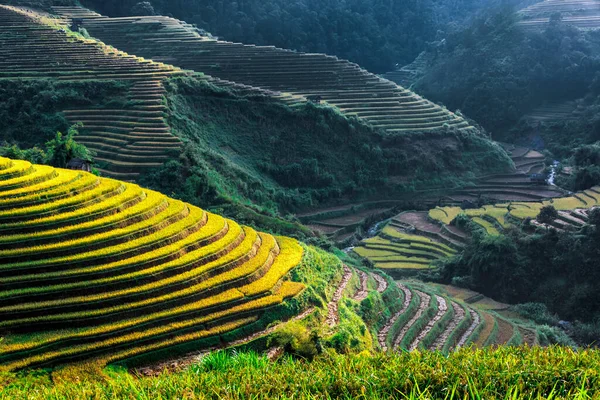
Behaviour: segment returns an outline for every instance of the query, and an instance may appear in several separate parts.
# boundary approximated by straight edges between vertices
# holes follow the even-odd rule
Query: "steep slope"
[[[221,341],[228,342],[262,328],[271,320],[291,312],[276,307],[303,290],[304,285],[283,279],[302,259],[303,249],[295,240],[271,236],[139,186],[92,175],[84,172],[60,169],[0,158],[0,332],[9,334],[0,346],[0,368],[11,369],[50,365],[98,357],[106,363],[166,349],[201,348]]]
[[[239,61],[238,70],[248,70],[254,78],[262,77],[265,88],[241,78],[235,82],[127,55],[103,43],[69,32],[70,18],[54,18],[40,12],[5,6],[2,13],[5,23],[3,42],[7,60],[4,64],[9,89],[2,92],[16,100],[3,103],[2,115],[37,115],[25,130],[32,137],[21,143],[19,128],[9,129],[4,138],[27,146],[44,144],[58,130],[65,131],[69,124],[84,124],[77,139],[97,153],[96,166],[104,175],[128,181],[139,180],[154,188],[201,205],[253,206],[251,213],[283,214],[336,202],[341,203],[383,196],[393,197],[425,184],[433,176],[441,187],[447,182],[511,169],[504,151],[460,118],[349,63],[322,55],[309,55],[272,48],[236,45],[200,37],[194,27],[167,17],[110,19],[83,8],[56,8],[57,12],[83,19],[91,32],[93,21],[98,21],[97,29],[122,46],[143,51],[155,49],[171,62],[188,59],[191,65],[214,72],[199,56],[207,53],[201,46],[224,47],[223,57]],[[305,97],[321,86],[331,95],[344,101],[349,112],[342,114],[328,103],[315,105]],[[286,77],[301,83],[297,91],[282,91],[280,74],[265,73],[261,65],[291,72]],[[37,63],[41,63],[44,71],[23,79],[15,79]],[[48,55],[37,60],[33,50],[48,46]],[[246,59],[253,47],[260,55],[261,63]],[[24,43],[19,31],[8,28],[16,23],[30,37]],[[84,98],[71,99],[86,81]],[[14,57],[24,71],[11,69]],[[352,115],[357,106],[365,117]],[[48,104],[52,114],[50,119],[45,114]],[[35,126],[47,126],[42,133]],[[254,224],[254,217],[243,220]],[[335,78],[337,73],[349,78]],[[239,216],[238,209],[229,214]],[[357,98],[367,96],[365,102]]]
[[[111,108],[99,109],[92,107],[67,110],[66,115],[76,121],[85,122],[85,133],[79,139],[97,153],[100,170],[110,175],[126,179],[133,179],[143,171],[162,165],[172,151],[179,152],[181,141],[172,135],[164,120],[164,107],[161,103],[162,80],[168,76],[184,74],[180,69],[126,54],[98,42],[67,33],[57,22],[40,14],[9,6],[0,6],[0,78],[6,80],[38,80],[49,79],[64,82],[99,81],[122,81],[126,89],[127,104]]]
[[[83,18],[85,28],[95,37],[124,51],[208,74],[214,77],[269,90],[320,99],[338,108],[347,115],[354,115],[389,133],[438,130],[450,127],[470,130],[474,129],[464,119],[391,82],[369,73],[353,63],[326,55],[301,53],[268,46],[246,45],[222,41],[199,35],[197,30],[180,21],[165,17],[146,17],[104,18],[95,13],[72,7],[53,7],[54,11],[65,18]]]

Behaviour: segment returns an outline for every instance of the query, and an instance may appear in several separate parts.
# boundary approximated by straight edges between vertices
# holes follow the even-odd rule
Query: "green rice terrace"
[[[553,15],[560,15],[563,22],[578,28],[588,30],[594,30],[600,28],[600,2],[595,0],[546,0],[534,4],[520,11],[522,18],[520,25],[528,29],[544,29],[548,24]]]
[[[57,7],[53,8],[54,12],[68,20],[75,17],[83,19],[85,28],[91,35],[108,44],[127,52],[190,70],[198,71],[220,79],[272,91],[274,95],[291,97],[301,101],[316,99],[336,107],[345,114],[359,117],[373,126],[391,133],[440,130],[450,127],[469,130],[474,129],[468,122],[459,116],[389,81],[370,73],[350,62],[321,54],[308,54],[266,46],[258,46],[227,42],[200,35],[193,27],[176,19],[161,16],[109,18],[79,7]]]
[[[180,148],[180,140],[172,135],[163,118],[163,107],[161,103],[162,81],[165,77],[184,73],[180,69],[127,54],[98,42],[69,34],[52,19],[37,13],[28,12],[23,9],[7,6],[0,6],[0,42],[2,57],[0,65],[0,79],[12,80],[19,79],[33,80],[44,79],[54,79],[62,81],[103,80],[123,80],[131,82],[127,96],[137,104],[130,109],[79,109],[65,110],[66,115],[75,121],[86,123],[86,133],[80,137],[81,141],[98,153],[97,160],[101,166],[100,171],[115,177],[131,180],[147,169],[161,165],[168,156]]]
[[[29,9],[0,5],[0,43],[1,49],[0,80],[36,80],[49,79],[63,82],[100,81],[114,81],[123,83],[126,87],[124,96],[126,104],[118,106],[70,108],[64,110],[64,115],[71,123],[83,123],[84,129],[78,140],[95,152],[99,171],[108,176],[129,181],[135,180],[140,174],[161,166],[164,162],[181,151],[181,140],[173,135],[166,121],[167,108],[162,100],[166,92],[163,85],[165,78],[192,74],[173,66],[130,55],[96,40],[88,39],[68,31],[66,22]],[[214,85],[244,92],[260,94],[261,90],[196,75],[198,79],[208,80]]]
[[[393,217],[376,237],[365,239],[353,250],[361,256],[369,259],[376,267],[402,275],[417,272],[424,269],[435,268],[435,262],[453,256],[462,249],[469,240],[473,229],[479,230],[495,237],[511,227],[528,224],[534,227],[547,229],[551,228],[559,232],[568,231],[575,232],[587,224],[590,211],[600,206],[600,187],[596,187],[570,196],[539,201],[514,201],[488,205],[481,208],[473,208],[463,209],[457,206],[436,207],[427,212],[423,211],[405,211]],[[540,223],[536,219],[544,206],[553,206],[557,211],[557,217],[546,223]],[[471,223],[463,223],[461,227],[457,222],[459,217],[465,217]]]

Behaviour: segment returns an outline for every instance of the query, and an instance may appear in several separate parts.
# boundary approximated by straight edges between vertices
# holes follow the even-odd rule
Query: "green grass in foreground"
[[[0,399],[174,399],[178,398],[195,399],[331,399],[335,398],[388,399],[392,398],[403,399],[522,399],[600,399],[600,351],[594,350],[575,351],[564,347],[538,348],[501,347],[497,349],[463,349],[448,356],[432,352],[418,352],[372,356],[367,354],[341,355],[325,354],[310,362],[285,357],[277,362],[270,362],[264,357],[251,353],[214,353],[204,358],[200,363],[181,372],[139,379],[121,370],[111,369],[94,373],[88,364],[78,371],[74,366],[52,372],[39,371],[31,374],[11,375],[0,375]]]

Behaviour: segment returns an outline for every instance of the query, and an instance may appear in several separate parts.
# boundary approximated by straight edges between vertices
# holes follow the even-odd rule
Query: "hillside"
[[[592,30],[600,28],[600,3],[596,0],[573,0],[569,1],[559,0],[545,0],[532,5],[520,11],[523,19],[519,24],[527,29],[534,29],[540,30],[545,28],[553,18],[559,19],[565,24],[574,26],[580,29]]]
[[[550,339],[532,323],[470,307],[451,290],[425,285],[415,281],[394,282],[384,274],[365,270],[358,265],[344,265],[335,257],[285,238],[274,237],[136,185],[99,177],[83,172],[59,169],[1,158],[0,163],[0,223],[0,273],[2,277],[0,333],[4,336],[0,346],[0,365],[4,371],[93,360],[96,365],[120,362],[130,365],[146,364],[200,350],[245,345],[264,350],[268,337],[290,347],[285,325],[269,325],[296,317],[302,327],[320,332],[324,345],[340,351],[420,349],[450,350],[473,343],[479,346],[508,343],[546,344]],[[291,350],[307,355],[307,348],[292,346]]]
[[[3,40],[6,57],[3,85],[6,97],[11,98],[0,110],[11,123],[3,127],[3,139],[27,146],[43,144],[59,130],[64,132],[70,124],[82,123],[77,140],[96,152],[96,166],[104,175],[129,181],[135,180],[198,205],[219,207],[220,211],[277,232],[292,234],[300,228],[268,219],[324,205],[381,197],[398,198],[435,180],[437,186],[444,187],[492,173],[511,171],[510,161],[502,149],[464,119],[346,61],[319,54],[305,54],[269,47],[249,46],[210,39],[183,22],[166,17],[107,18],[83,8],[55,7],[55,12],[65,16],[58,19],[29,10],[4,6],[2,17],[6,22]],[[68,30],[69,16],[83,17],[87,32],[117,46],[120,50]],[[122,53],[123,49],[197,70],[192,71]],[[36,58],[31,50],[44,46],[52,48],[46,57]],[[306,100],[308,96],[322,96],[321,105]],[[18,26],[28,38],[23,46],[21,34],[9,27]],[[36,62],[42,69],[25,74]],[[270,73],[285,66],[285,73]]]
[[[532,174],[543,174],[546,168],[544,155],[529,148],[501,143],[504,149],[510,155],[515,167],[515,171],[507,173],[482,176],[465,185],[416,191],[399,197],[351,204],[337,207],[328,207],[311,210],[298,215],[300,220],[314,230],[328,236],[339,244],[351,244],[357,236],[357,230],[367,227],[372,229],[373,225],[392,217],[400,210],[420,210],[416,215],[425,215],[429,209],[444,205],[454,207],[492,204],[501,201],[549,200],[565,195],[564,189],[531,179]],[[362,230],[363,237],[370,234]]]
[[[160,166],[169,155],[180,150],[181,141],[173,135],[163,119],[164,108],[161,104],[162,80],[171,75],[184,74],[180,69],[132,56],[98,42],[68,33],[49,18],[14,7],[0,6],[0,41],[2,49],[2,62],[0,66],[0,77],[4,81],[34,85],[38,82],[52,80],[65,87],[74,82],[71,88],[76,91],[83,82],[89,82],[97,87],[104,85],[114,85],[113,81],[122,81],[122,85],[112,89],[113,102],[106,105],[103,110],[94,109],[95,104],[90,107],[63,110],[67,118],[75,117],[86,124],[87,134],[80,137],[81,141],[97,152],[100,170],[115,177],[133,179],[143,171]],[[13,92],[9,89],[8,94],[16,96],[23,93],[22,85]],[[24,138],[25,143],[45,138]],[[77,102],[63,99],[66,107]],[[122,96],[122,102],[114,101]],[[110,152],[105,146],[110,145]]]
[[[494,139],[530,146],[535,146],[537,150],[548,149],[556,159],[568,159],[578,146],[593,143],[599,139],[591,116],[595,115],[598,93],[596,77],[600,68],[597,29],[575,23],[578,13],[583,13],[593,26],[594,14],[598,8],[596,2],[543,1],[521,11],[509,8],[492,9],[469,25],[460,27],[450,32],[444,39],[433,44],[414,62],[384,76],[409,83],[413,90],[434,101],[440,101],[474,119],[491,132]],[[545,15],[545,23],[529,15],[535,12]],[[549,15],[562,10],[562,18],[548,19]]]
[[[1,158],[0,163],[0,273],[2,280],[0,287],[0,331],[5,336],[0,346],[0,364],[4,370],[43,366],[96,358],[103,364],[153,352],[159,356],[165,348],[170,356],[189,348],[209,347],[247,336],[264,328],[275,319],[289,318],[298,312],[302,302],[286,301],[304,291],[304,285],[283,279],[303,258],[304,249],[294,240],[269,235],[136,185],[94,176],[84,172],[60,169]]]
[[[189,0],[177,2],[153,0],[150,7],[134,8],[138,0],[87,0],[82,3],[113,17],[157,14],[174,16],[230,41],[274,46],[312,53],[327,53],[355,62],[373,72],[387,71],[396,63],[404,63],[413,58],[422,50],[425,43],[434,39],[438,30],[444,30],[449,23],[463,23],[479,11],[496,1],[459,0],[452,2],[442,2],[427,0],[408,0],[401,4],[381,2],[368,6],[357,0],[346,1],[296,0],[291,2],[279,0],[258,1],[254,0],[226,5],[214,0]],[[331,31],[330,26],[336,26],[335,32]]]
[[[600,272],[600,36],[593,26],[593,1],[475,0],[386,2],[361,0],[310,0],[182,1],[0,0],[0,398],[104,398],[443,399],[596,398],[599,386]],[[418,47],[421,54],[412,63],[380,76],[338,55],[371,60],[370,65],[387,65],[392,58],[414,56]],[[208,26],[257,43],[303,43],[302,51],[224,40],[204,31]],[[455,112],[416,93],[451,104]],[[339,56],[309,52],[315,47]],[[524,8],[520,14],[510,7],[517,2]]]
[[[445,127],[460,129],[473,129],[467,121],[403,88],[369,73],[355,64],[326,55],[302,53],[272,47],[248,45],[217,40],[201,35],[187,24],[167,17],[141,17],[107,18],[80,8],[54,7],[56,13],[67,18],[75,17],[84,19],[84,26],[91,35],[115,47],[134,54],[204,73],[214,77],[277,92],[312,98],[318,96],[323,101],[336,107],[345,114],[354,115],[389,133],[439,130]]]

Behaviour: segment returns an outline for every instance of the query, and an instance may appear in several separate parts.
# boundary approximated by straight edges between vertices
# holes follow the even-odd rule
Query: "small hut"
[[[86,160],[78,158],[74,158],[69,161],[67,165],[67,169],[75,170],[79,170],[88,172],[92,172],[92,166],[93,162],[89,160]]]

